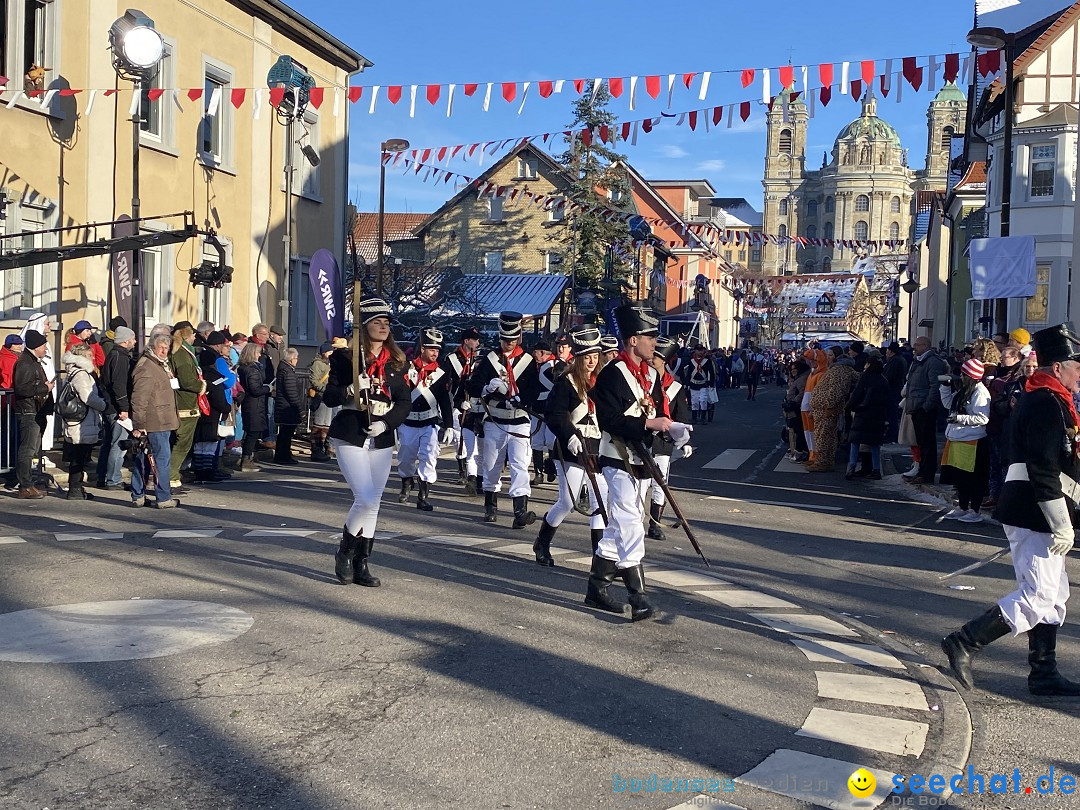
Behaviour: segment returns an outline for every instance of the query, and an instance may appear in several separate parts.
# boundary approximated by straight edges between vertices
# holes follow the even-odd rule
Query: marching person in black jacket
[[[488,353],[480,362],[469,381],[469,393],[483,401],[487,418],[485,422],[482,455],[484,468],[485,522],[495,522],[497,518],[497,494],[501,485],[501,474],[504,464],[509,464],[511,477],[509,493],[513,500],[514,517],[513,528],[523,528],[535,521],[535,514],[527,509],[531,491],[528,472],[530,449],[530,408],[534,408],[539,385],[538,369],[532,356],[524,351],[520,345],[522,334],[522,314],[514,312],[503,312],[499,318],[500,349]]]
[[[1030,673],[1028,679],[1029,693],[1044,696],[1080,696],[1080,685],[1061,676],[1056,666],[1056,640],[1058,629],[1065,617],[1069,586],[1064,557],[1074,545],[1076,507],[1080,496],[1080,423],[1072,397],[1080,388],[1080,339],[1068,322],[1036,333],[1031,340],[1040,366],[1026,383],[1026,391],[1013,418],[1011,457],[995,516],[1002,522],[1010,547],[1018,587],[983,614],[941,641],[954,675],[967,689],[973,686],[971,658],[986,645],[1007,634],[1028,634]]]
[[[17,454],[17,474],[19,489],[16,497],[20,499],[35,499],[44,498],[46,493],[33,486],[32,471],[32,460],[40,453],[42,433],[54,408],[53,391],[55,382],[48,379],[40,359],[48,353],[48,343],[46,337],[36,330],[27,330],[24,337],[25,347],[13,367],[12,387],[15,400],[13,407],[19,431],[19,442]]]
[[[572,358],[567,372],[557,379],[547,399],[546,422],[554,437],[556,463],[559,485],[559,498],[544,517],[533,550],[538,564],[553,566],[554,560],[550,553],[550,546],[557,529],[573,509],[586,477],[584,456],[597,457],[599,449],[600,431],[596,418],[595,408],[588,394],[594,385],[599,364],[601,335],[596,327],[584,326],[570,333]],[[594,554],[605,525],[600,514],[595,492],[590,484],[588,489],[591,513],[590,528]],[[602,475],[596,474],[597,487],[607,509],[607,485]]]
[[[416,477],[420,478],[416,506],[423,511],[433,511],[429,498],[429,486],[437,481],[436,467],[441,437],[445,442],[453,431],[452,409],[449,385],[451,378],[438,363],[443,340],[442,332],[434,328],[422,329],[420,353],[407,368],[404,377],[411,390],[411,410],[398,430],[397,468],[401,479],[401,491],[398,498],[399,503],[406,502]]]
[[[706,355],[704,345],[699,343],[694,349],[693,355],[689,362],[684,368],[685,382],[689,389],[692,409],[692,419],[694,423],[706,421],[706,416],[710,409],[709,390],[715,390],[716,382],[716,374],[714,362]]]
[[[354,496],[353,504],[347,516],[339,549],[335,557],[335,573],[342,584],[353,583],[369,587],[379,587],[380,580],[370,574],[368,566],[382,496],[391,468],[395,432],[411,409],[410,391],[402,376],[405,363],[404,353],[397,347],[390,330],[390,311],[385,301],[376,297],[368,297],[358,302],[359,322],[354,328],[353,348],[336,350],[330,357],[331,368],[323,400],[329,407],[343,407],[331,423],[328,435],[335,450],[339,467]]]
[[[670,364],[677,352],[677,344],[668,337],[658,337],[653,364],[661,378],[661,383],[669,408],[669,416],[675,423],[686,423],[690,413],[688,393],[684,385],[669,372]],[[689,444],[689,432],[679,434],[681,443],[677,445],[668,433],[658,434],[654,441],[652,453],[657,466],[665,480],[669,480],[670,467],[674,457],[674,450],[678,449],[682,452],[679,458],[689,458],[694,450]],[[653,481],[649,528],[646,535],[649,539],[664,540],[665,536],[660,523],[666,503],[666,497],[661,487]]]
[[[130,396],[135,359],[130,355],[136,341],[134,330],[118,324],[115,328],[112,345],[106,352],[99,385],[108,406],[102,416],[102,444],[97,464],[96,481],[97,488],[120,489],[123,483],[123,463],[125,452],[119,444],[131,435],[124,426],[118,423],[129,419],[130,411]]]
[[[204,338],[205,346],[198,358],[210,408],[209,414],[200,414],[195,430],[193,447],[192,468],[195,474],[194,484],[216,484],[228,479],[231,475],[217,471],[217,458],[221,450],[221,438],[219,434],[219,426],[224,418],[231,412],[231,405],[226,377],[219,368],[218,359],[228,356],[229,349],[225,333],[220,331],[212,331]]]
[[[450,378],[449,384],[454,412],[455,428],[461,431],[457,452],[459,472],[464,479],[466,496],[476,496],[479,490],[478,477],[478,437],[482,435],[483,407],[477,398],[469,396],[467,389],[469,379],[480,358],[478,351],[481,340],[480,332],[474,327],[463,332],[459,348],[444,359],[441,366]]]
[[[648,452],[655,434],[667,431],[674,425],[666,411],[660,376],[652,366],[658,332],[658,321],[654,316],[629,304],[617,308],[614,313],[623,348],[616,359],[604,366],[591,393],[601,431],[599,461],[608,485],[608,522],[593,558],[585,603],[590,606],[620,614],[625,607],[611,598],[606,590],[620,573],[628,590],[632,621],[647,619],[654,613],[645,596],[642,562],[646,545],[642,503],[651,480],[635,445]]]
[[[295,457],[292,450],[292,440],[297,428],[300,423],[304,400],[304,393],[296,369],[299,355],[296,349],[289,347],[283,353],[277,368],[274,409],[277,432],[274,455],[274,463],[285,465],[295,465],[301,463]]]

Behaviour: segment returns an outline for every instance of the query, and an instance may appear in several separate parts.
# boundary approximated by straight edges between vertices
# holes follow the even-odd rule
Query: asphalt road
[[[271,467],[189,495],[177,510],[131,509],[117,492],[90,502],[5,500],[0,520],[0,740],[0,807],[25,808],[673,807],[702,795],[736,807],[859,806],[843,783],[854,764],[883,774],[950,773],[969,765],[980,774],[1021,772],[1021,791],[1042,774],[1080,774],[1075,730],[1080,701],[1027,696],[1025,639],[1002,639],[980,656],[975,691],[958,694],[939,673],[938,639],[1012,588],[1008,560],[943,585],[937,576],[987,554],[1004,541],[999,526],[941,523],[943,508],[891,475],[881,482],[845,482],[841,473],[813,475],[783,461],[778,435],[780,390],[768,387],[751,403],[741,391],[724,392],[715,422],[695,430],[695,456],[674,466],[673,483],[712,567],[706,570],[678,529],[649,544],[647,581],[661,618],[640,624],[583,606],[588,547],[585,519],[573,514],[556,535],[557,568],[536,567],[528,550],[536,531],[481,523],[482,504],[447,481],[435,485],[433,514],[397,504],[392,474],[372,563],[383,588],[340,587],[332,575],[332,556],[350,496],[333,466]],[[950,797],[949,805],[962,808],[1017,807],[1034,799],[1022,794]],[[1075,627],[1067,624],[1058,641],[1063,671],[1080,679],[1080,645]],[[1055,790],[1039,806],[1065,808],[1076,800]],[[554,499],[555,489],[544,485],[533,498],[539,513]],[[83,604],[47,615],[17,611]],[[878,647],[881,658],[850,659]],[[872,807],[886,799],[880,780]]]

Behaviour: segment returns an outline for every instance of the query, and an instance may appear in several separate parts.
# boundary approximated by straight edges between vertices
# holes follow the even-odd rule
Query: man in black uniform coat
[[[1080,696],[1080,685],[1060,676],[1056,663],[1056,634],[1065,617],[1069,586],[1064,557],[1074,544],[1075,511],[1080,494],[1080,446],[1078,442],[1078,416],[1072,400],[1080,382],[1080,338],[1068,323],[1037,332],[1032,339],[1040,367],[1026,383],[1026,391],[1014,416],[1010,463],[995,515],[1002,522],[1010,547],[1018,588],[998,601],[990,610],[943,639],[942,644],[956,678],[967,688],[973,687],[971,659],[976,652],[1007,633],[1028,635],[1030,672],[1027,683],[1033,695]]]

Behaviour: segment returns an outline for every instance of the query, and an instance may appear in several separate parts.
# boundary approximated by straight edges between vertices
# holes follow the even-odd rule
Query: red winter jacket
[[[14,365],[18,358],[19,354],[6,347],[0,348],[0,388],[5,389],[11,389],[13,386],[13,373]]]
[[[104,351],[99,343],[91,343],[93,364],[98,374],[104,365],[105,361]],[[70,352],[72,347],[84,342],[75,335],[70,333],[65,349],[65,353]]]

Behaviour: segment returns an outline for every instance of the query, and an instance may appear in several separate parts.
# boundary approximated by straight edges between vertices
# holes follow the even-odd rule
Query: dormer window
[[[517,179],[536,179],[538,174],[538,166],[536,157],[530,156],[519,156],[517,164]]]
[[[830,314],[834,312],[836,308],[836,299],[835,294],[826,292],[822,294],[816,303],[816,311],[818,315],[826,314]]]

